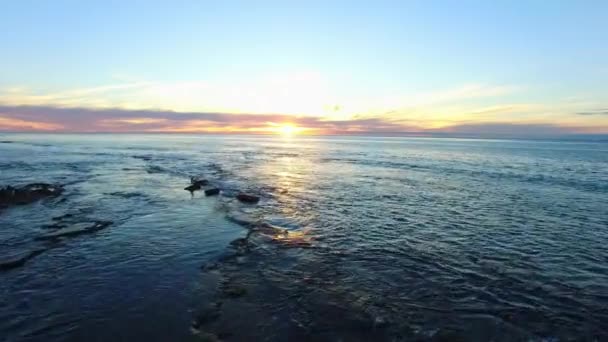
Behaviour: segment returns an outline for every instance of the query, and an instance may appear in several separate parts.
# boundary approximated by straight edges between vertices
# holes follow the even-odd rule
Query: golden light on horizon
[[[279,133],[285,136],[291,136],[295,133],[296,129],[296,128],[294,125],[290,124],[285,124],[279,127]]]
[[[310,130],[306,128],[298,126],[292,123],[274,123],[270,122],[272,123],[268,123],[269,126],[266,130],[271,133],[277,134],[285,137],[289,137],[298,134],[304,134],[304,132]]]

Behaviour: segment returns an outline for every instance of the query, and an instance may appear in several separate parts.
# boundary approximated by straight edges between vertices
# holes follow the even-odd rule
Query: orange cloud
[[[23,120],[7,117],[0,117],[0,130],[6,130],[4,131],[15,130],[50,131],[60,130],[65,126],[55,123],[49,123]]]
[[[241,114],[144,110],[70,108],[62,108],[47,106],[0,106],[0,130],[13,131],[105,132],[145,132],[255,134],[275,134],[283,131],[285,126],[292,126],[290,130],[302,134],[350,134],[395,135],[413,134],[418,135],[491,136],[546,136],[571,134],[608,133],[608,126],[602,124],[593,126],[578,122],[567,125],[554,123],[512,123],[487,121],[483,122],[448,122],[440,127],[431,128],[390,117],[372,117],[343,120],[329,120],[323,117],[297,116],[278,114]]]

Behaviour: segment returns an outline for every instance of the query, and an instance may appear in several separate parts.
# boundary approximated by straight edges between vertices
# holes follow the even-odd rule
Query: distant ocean
[[[196,339],[294,341],[399,341],[424,340],[517,341],[608,340],[608,142],[497,140],[439,138],[208,136],[204,135],[0,134],[0,186],[43,182],[63,185],[65,190],[60,196],[0,210],[0,260],[37,249],[43,251],[19,267],[0,271],[0,341],[184,341]],[[113,223],[101,231],[51,240],[40,240],[40,236],[68,227],[101,221]],[[183,190],[192,177],[204,178],[223,192],[217,197]],[[258,204],[242,204],[234,197],[241,192],[261,197]]]

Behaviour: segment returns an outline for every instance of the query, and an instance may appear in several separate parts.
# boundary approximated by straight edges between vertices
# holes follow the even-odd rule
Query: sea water
[[[0,272],[0,341],[113,341],[124,340],[174,341],[213,336],[223,340],[344,340],[601,340],[608,339],[608,143],[592,142],[496,140],[432,138],[212,136],[208,135],[2,134],[0,146],[0,186],[44,182],[64,185],[63,195],[26,205],[0,209],[0,258],[41,247],[37,237],[52,230],[53,222],[113,221],[112,225],[98,232],[44,243],[44,252],[17,268]],[[218,197],[184,191],[192,177],[202,177],[223,191]],[[234,198],[240,191],[261,197],[259,204],[241,204]]]

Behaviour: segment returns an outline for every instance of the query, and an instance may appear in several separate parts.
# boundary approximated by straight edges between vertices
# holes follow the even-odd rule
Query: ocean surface
[[[0,257],[42,248],[44,252],[17,268],[0,271],[0,341],[180,341],[201,340],[250,341],[418,341],[531,341],[608,340],[608,143],[579,142],[353,137],[264,137],[184,135],[56,135],[0,134],[0,186],[43,182],[61,184],[66,188],[61,196],[0,210]],[[94,233],[41,242],[36,238],[57,228],[56,222],[66,226],[94,221],[113,221],[109,227]],[[193,176],[203,177],[222,190],[221,196],[206,197],[200,190],[192,195],[183,189]],[[240,191],[261,196],[259,204],[242,204],[234,198]]]

